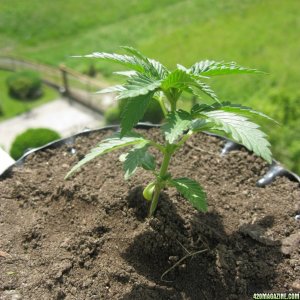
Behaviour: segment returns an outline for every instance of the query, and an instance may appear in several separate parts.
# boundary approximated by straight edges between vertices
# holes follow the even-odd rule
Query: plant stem
[[[149,217],[151,217],[155,211],[157,206],[158,201],[161,190],[164,186],[164,178],[167,173],[167,172],[171,157],[173,153],[172,151],[168,151],[168,145],[167,145],[163,160],[160,170],[160,172],[156,182],[154,194],[151,203],[151,205],[149,213]]]
[[[167,110],[162,96],[160,96],[157,100],[159,103],[161,107],[163,113],[165,117],[167,116],[168,112]]]
[[[176,102],[175,101],[171,101],[170,103],[171,105],[171,111],[174,112],[176,111]]]

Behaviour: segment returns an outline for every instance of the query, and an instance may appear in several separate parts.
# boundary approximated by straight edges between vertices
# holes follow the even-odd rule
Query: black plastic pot
[[[96,129],[87,129],[70,137],[61,139],[47,144],[41,147],[31,150],[27,152],[18,160],[11,166],[3,172],[0,176],[0,180],[2,180],[8,176],[11,172],[14,167],[19,167],[23,165],[26,159],[29,154],[34,153],[41,150],[52,149],[58,148],[63,145],[70,145],[70,152],[75,155],[76,149],[72,147],[76,138],[80,136],[85,136],[91,133],[99,132],[103,130],[110,130],[119,131],[120,127],[117,125],[111,125]],[[257,181],[256,186],[263,187],[273,182],[277,176],[284,176],[288,178],[292,181],[300,183],[300,177],[296,174],[282,167],[280,163],[275,160],[274,159],[265,175]],[[225,143],[220,155],[225,155],[229,152],[233,150],[237,150],[243,148],[243,146],[224,138],[214,134],[206,133],[210,135],[215,136],[225,141]],[[139,129],[145,129],[158,128],[162,125],[156,124],[140,123],[134,128]]]

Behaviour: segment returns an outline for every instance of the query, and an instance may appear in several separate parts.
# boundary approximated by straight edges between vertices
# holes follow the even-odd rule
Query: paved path
[[[104,121],[101,115],[94,113],[82,106],[75,103],[70,104],[67,99],[58,99],[34,109],[30,112],[21,115],[0,123],[0,145],[5,151],[9,152],[11,144],[17,135],[29,128],[34,128],[43,127],[52,129],[60,133],[63,138],[81,131],[85,128],[95,128],[103,126]]]

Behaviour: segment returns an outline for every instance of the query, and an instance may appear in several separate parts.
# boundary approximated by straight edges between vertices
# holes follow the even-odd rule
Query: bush
[[[20,158],[24,153],[28,149],[40,147],[48,143],[58,139],[60,138],[60,135],[56,132],[52,130],[44,128],[37,128],[35,129],[29,129],[17,136],[14,141],[11,147],[10,151],[10,155],[16,160]]]
[[[106,110],[104,115],[105,121],[106,124],[110,125],[115,124],[119,124],[120,122],[120,110],[118,106],[116,107],[112,107]]]
[[[22,71],[20,72],[14,73],[10,76],[7,79],[7,83],[8,89],[10,96],[11,96],[17,99],[26,100],[30,100],[38,98],[42,95],[42,83],[41,79],[37,73],[30,71]]]
[[[0,115],[1,117],[4,113],[3,108],[1,102],[0,103]]]

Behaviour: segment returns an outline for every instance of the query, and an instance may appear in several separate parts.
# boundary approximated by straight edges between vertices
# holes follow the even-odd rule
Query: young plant
[[[121,117],[121,131],[104,140],[72,168],[66,177],[68,177],[85,164],[96,157],[124,147],[133,147],[129,152],[120,157],[124,163],[125,179],[131,178],[139,166],[152,172],[155,178],[145,188],[143,192],[144,197],[151,202],[149,216],[153,215],[157,206],[161,190],[169,186],[174,187],[196,208],[201,211],[207,211],[206,195],[199,183],[189,178],[173,178],[168,169],[172,157],[194,133],[205,131],[223,136],[243,145],[249,150],[271,163],[272,159],[269,142],[266,140],[266,136],[252,120],[259,118],[271,119],[269,117],[248,107],[228,102],[221,102],[215,93],[205,81],[214,76],[233,74],[263,73],[253,69],[242,67],[233,62],[228,63],[205,60],[196,63],[189,68],[179,65],[175,70],[171,71],[157,61],[148,58],[132,47],[122,47],[129,55],[125,55],[106,53],[94,53],[85,57],[96,58],[117,63],[129,68],[131,70],[117,73],[127,77],[126,83],[102,90],[100,93],[117,93],[117,99],[126,101]],[[161,128],[164,138],[163,144],[151,140],[133,131],[134,127],[143,116],[151,101],[158,101],[165,116],[165,122]],[[211,105],[200,101],[188,111],[177,109],[178,101],[183,92],[187,92],[198,98],[203,93],[211,99]],[[154,156],[147,151],[152,147],[160,151],[163,158],[158,172]]]

